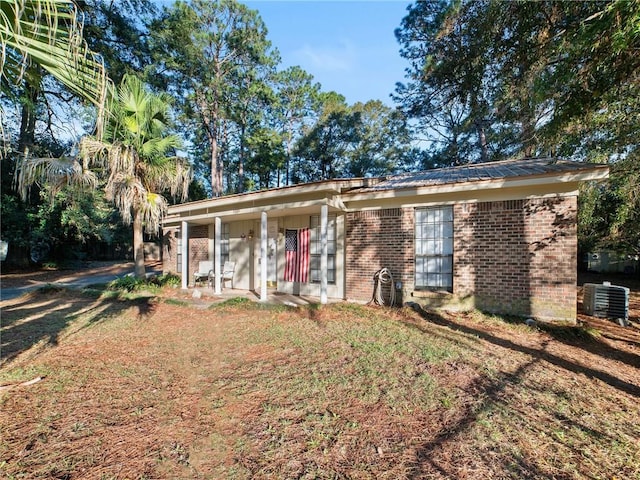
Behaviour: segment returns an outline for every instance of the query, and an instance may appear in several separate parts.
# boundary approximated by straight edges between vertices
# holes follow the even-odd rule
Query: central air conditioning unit
[[[585,314],[603,318],[628,320],[629,310],[629,288],[605,283],[601,284],[597,284],[585,283],[584,288],[583,308]]]

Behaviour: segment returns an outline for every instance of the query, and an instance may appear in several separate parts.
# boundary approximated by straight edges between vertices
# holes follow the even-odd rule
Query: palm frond
[[[174,180],[170,187],[170,192],[173,197],[179,197],[181,202],[185,202],[187,200],[189,192],[189,186],[193,177],[191,166],[186,158],[176,157],[175,162]]]
[[[157,233],[161,225],[163,219],[168,209],[168,203],[163,196],[155,193],[147,193],[147,194],[143,201],[139,206],[146,233]]]
[[[107,167],[110,176],[108,181],[109,181],[119,175],[129,176],[133,177],[138,175],[138,153],[133,147],[119,143],[112,145],[109,149],[108,162]]]
[[[132,211],[140,205],[145,203],[147,192],[144,186],[137,177],[120,172],[115,172],[110,178],[105,189],[105,193],[107,200],[114,202],[122,217],[123,223],[130,224],[132,220]]]
[[[142,145],[141,149],[141,153],[144,157],[149,158],[152,163],[158,158],[166,157],[167,153],[173,149],[180,147],[181,143],[180,138],[174,135],[151,138]]]
[[[64,157],[62,158],[28,158],[23,161],[16,173],[16,179],[20,194],[23,199],[27,197],[29,192],[30,186],[34,184],[50,186],[50,194],[52,197],[66,186],[71,185],[89,189],[96,189],[98,184],[98,179],[94,172],[89,169],[86,163],[80,163],[76,158]]]
[[[181,157],[165,157],[163,164],[153,164],[151,163],[146,165],[144,182],[148,189],[153,191],[162,192],[169,191],[173,197],[179,196],[182,201],[186,200],[188,194],[188,190],[192,177],[190,165],[186,159]]]
[[[73,3],[68,0],[3,0],[0,4],[0,78],[10,84],[18,85],[27,73],[32,62],[39,65],[73,92],[96,106],[98,110],[97,125],[98,132],[102,132],[102,128],[106,105],[111,85],[101,58],[89,49],[83,38],[83,24]]]
[[[110,145],[96,138],[89,136],[84,136],[79,143],[79,154],[80,158],[96,163],[102,166],[104,166],[108,157],[108,153]]]

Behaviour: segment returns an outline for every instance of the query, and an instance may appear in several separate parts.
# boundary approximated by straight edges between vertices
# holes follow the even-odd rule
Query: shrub
[[[112,281],[107,285],[110,290],[122,290],[130,292],[137,291],[147,287],[148,285],[147,280],[138,278],[134,276],[127,275]]]
[[[108,284],[108,290],[121,290],[131,292],[143,290],[155,290],[167,286],[178,286],[181,282],[181,278],[174,274],[164,274],[157,276],[153,276],[147,279],[141,279],[131,275],[124,276],[113,281]]]
[[[181,285],[181,277],[175,274],[171,273],[166,273],[168,274],[164,274],[151,278],[150,282],[157,285],[161,287],[169,286],[176,287]]]

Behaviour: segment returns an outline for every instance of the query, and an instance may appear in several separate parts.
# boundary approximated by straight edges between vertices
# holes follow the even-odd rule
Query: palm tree
[[[81,185],[95,189],[99,183],[98,174],[102,173],[105,179],[105,190],[107,199],[114,202],[125,224],[133,224],[133,241],[135,272],[136,277],[145,277],[143,242],[143,228],[149,233],[157,234],[169,204],[162,194],[166,193],[185,201],[192,172],[186,159],[171,155],[179,145],[179,137],[167,134],[167,123],[169,106],[168,97],[150,92],[136,76],[126,75],[109,110],[111,114],[102,138],[87,136],[81,139],[78,158],[52,159],[48,158],[28,159],[21,169],[19,178],[22,191],[26,197],[26,187],[42,179],[51,186],[51,191],[56,192],[66,185]]]

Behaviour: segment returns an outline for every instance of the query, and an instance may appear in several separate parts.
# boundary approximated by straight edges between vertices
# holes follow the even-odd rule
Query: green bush
[[[172,273],[164,274],[151,278],[150,282],[161,287],[169,286],[176,287],[181,285],[181,277],[177,275]]]
[[[111,281],[108,285],[109,290],[122,290],[130,292],[138,291],[147,287],[148,283],[146,279],[142,279],[132,276],[126,275],[128,276],[121,277],[115,280]]]
[[[167,286],[179,286],[181,283],[181,278],[174,274],[165,274],[157,276],[153,276],[147,279],[141,279],[130,275],[119,278],[109,283],[108,286],[109,290],[119,290],[133,292],[143,290],[155,290]]]

